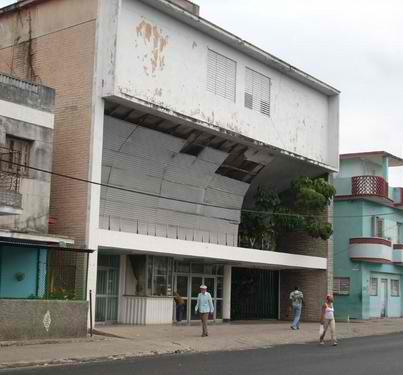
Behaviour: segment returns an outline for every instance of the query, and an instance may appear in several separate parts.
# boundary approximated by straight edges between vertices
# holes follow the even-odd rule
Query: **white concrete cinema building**
[[[238,247],[238,225],[244,200],[258,184],[287,186],[291,179],[302,174],[316,177],[338,169],[339,92],[331,87],[169,1],[108,0],[102,3],[99,42],[98,98],[93,161],[93,178],[122,189],[92,186],[91,247],[98,248],[98,262],[92,264],[90,284],[97,289],[96,308],[96,321],[113,321],[130,324],[170,323],[173,316],[173,292],[177,290],[187,301],[187,320],[196,319],[194,308],[200,284],[208,285],[216,306],[214,319],[231,319],[231,268],[238,268],[327,270],[327,257],[296,254],[280,252],[263,251]],[[281,281],[273,280],[261,288],[272,288],[267,302],[273,305],[270,317],[279,318]]]
[[[200,17],[197,6],[185,0],[58,0],[46,1],[24,0],[17,6],[21,12],[31,12],[31,35],[37,35],[34,66],[43,83],[56,87],[58,95],[55,124],[55,170],[82,176],[102,185],[89,184],[87,188],[55,177],[52,192],[54,230],[83,240],[87,247],[98,250],[90,258],[88,286],[96,296],[95,321],[133,324],[170,323],[173,318],[173,293],[176,289],[187,301],[187,320],[195,319],[194,307],[200,283],[206,284],[214,299],[216,320],[270,318],[284,317],[288,291],[298,284],[311,302],[305,312],[305,320],[318,318],[320,300],[332,286],[332,241],[320,241],[293,234],[277,252],[238,247],[238,228],[242,206],[248,208],[258,185],[269,186],[281,191],[297,176],[323,176],[338,170],[339,91]],[[69,46],[67,57],[64,48],[48,49],[41,47],[54,43],[61,46],[78,38],[77,45]],[[84,115],[76,116],[81,104],[73,105],[77,97],[90,103]],[[61,67],[57,73],[44,67],[48,61]],[[0,13],[11,18],[17,9],[9,7]],[[84,153],[88,158],[80,172],[75,172],[81,165]],[[93,60],[81,57],[93,51]],[[82,72],[70,74],[69,68]],[[52,13],[52,23],[45,15]],[[66,66],[70,58],[75,64]]]

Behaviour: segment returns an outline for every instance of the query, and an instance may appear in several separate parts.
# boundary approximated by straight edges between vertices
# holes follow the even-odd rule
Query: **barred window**
[[[27,175],[30,158],[30,153],[32,141],[27,140],[7,135],[6,138],[6,147],[1,148],[1,160],[0,167],[2,171],[14,173],[19,173],[22,175]]]
[[[377,296],[378,294],[378,279],[376,278],[371,278],[370,281],[370,288],[369,293],[370,291],[370,296]]]
[[[249,68],[246,68],[245,77],[245,107],[259,112],[267,116],[270,116],[270,109],[271,79],[268,77]]]
[[[397,223],[397,243],[398,243],[402,244],[403,242],[403,223]]]
[[[209,49],[208,52],[207,83],[207,90],[215,94],[235,102],[236,94],[236,62],[216,52]]]
[[[385,225],[384,218],[379,217],[377,216],[373,216],[372,219],[373,223],[372,224],[373,228],[372,232],[374,237],[384,238],[385,236]]]
[[[391,296],[395,297],[399,297],[400,295],[400,281],[398,280],[391,280]]]
[[[350,293],[350,278],[346,277],[338,277],[334,278],[334,294],[341,295],[349,295]]]

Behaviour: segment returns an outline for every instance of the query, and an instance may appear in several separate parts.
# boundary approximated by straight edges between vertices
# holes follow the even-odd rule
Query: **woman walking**
[[[328,294],[326,297],[326,302],[322,305],[321,322],[323,326],[323,332],[320,337],[320,344],[324,344],[324,339],[327,331],[330,326],[331,338],[334,347],[337,345],[336,332],[334,314],[334,307],[333,303],[334,301],[332,296]]]

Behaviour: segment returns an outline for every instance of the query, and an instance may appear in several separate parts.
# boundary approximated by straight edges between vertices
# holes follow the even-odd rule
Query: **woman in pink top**
[[[323,332],[321,336],[320,337],[320,344],[324,344],[324,338],[329,327],[330,327],[331,335],[331,339],[333,343],[334,347],[335,346],[337,345],[336,332],[334,314],[334,307],[333,303],[334,301],[332,296],[327,294],[326,298],[326,302],[325,302],[322,307],[321,318],[321,323],[323,326]]]

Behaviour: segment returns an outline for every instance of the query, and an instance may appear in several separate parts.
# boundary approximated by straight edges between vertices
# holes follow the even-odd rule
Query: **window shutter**
[[[245,75],[245,107],[259,112],[267,116],[270,116],[270,108],[271,82],[270,78],[249,68],[246,68]]]
[[[208,52],[207,84],[207,90],[215,94],[223,97],[231,101],[235,101],[236,95],[236,62],[220,54],[209,49]]]

